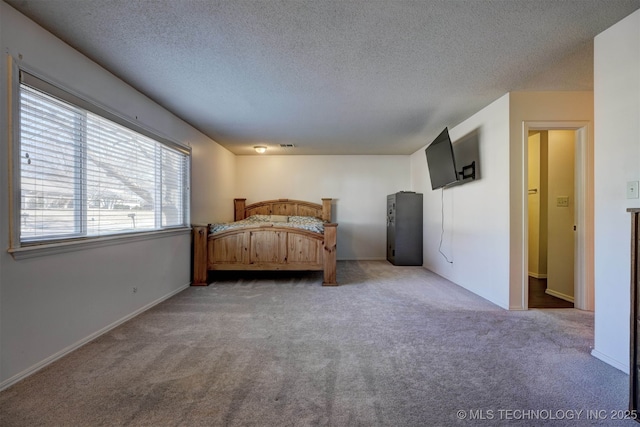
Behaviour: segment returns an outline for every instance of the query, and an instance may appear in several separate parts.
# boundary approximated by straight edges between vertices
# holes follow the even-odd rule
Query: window
[[[19,191],[20,196],[19,239],[21,244],[38,243],[77,238],[149,231],[188,226],[189,180],[189,151],[182,146],[132,129],[125,120],[53,86],[21,70],[19,92]]]

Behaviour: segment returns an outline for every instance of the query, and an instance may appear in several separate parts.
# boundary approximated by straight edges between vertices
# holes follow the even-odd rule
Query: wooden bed
[[[234,199],[234,221],[239,221],[254,215],[300,216],[317,218],[323,221],[323,233],[288,227],[276,222],[210,233],[211,225],[193,225],[193,285],[207,285],[208,271],[231,270],[243,271],[247,270],[260,271],[267,270],[300,271],[323,271],[323,286],[336,286],[336,261],[337,223],[331,223],[331,198],[322,198],[322,204],[296,200],[284,199],[264,201],[246,205],[246,199]]]

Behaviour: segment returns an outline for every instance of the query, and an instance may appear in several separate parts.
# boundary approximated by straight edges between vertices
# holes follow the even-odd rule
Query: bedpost
[[[336,264],[337,228],[337,223],[328,223],[324,225],[324,243],[323,266],[323,286],[337,286],[336,275]],[[330,198],[325,200],[331,200]]]
[[[235,199],[234,200],[234,221],[239,221],[245,219],[245,210],[246,198],[237,198]]]
[[[332,199],[330,198],[322,198],[322,220],[325,221],[330,222],[331,220],[331,210],[332,208],[331,203]]]
[[[207,234],[208,226],[199,226],[193,226],[193,280],[192,285],[197,286],[207,286]]]

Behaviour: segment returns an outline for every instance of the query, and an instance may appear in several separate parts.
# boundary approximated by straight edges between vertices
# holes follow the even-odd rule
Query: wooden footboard
[[[267,227],[261,226],[226,231],[203,238],[209,230],[203,226],[194,226],[194,284],[206,285],[207,271],[226,270],[244,270],[323,271],[323,285],[336,285],[336,263],[337,223],[325,223],[323,234],[286,227],[271,226]],[[202,253],[206,254],[206,262],[203,267],[204,257]]]
[[[249,228],[233,229],[209,235],[209,226],[193,226],[193,285],[207,285],[207,271],[226,270],[257,270],[323,271],[323,286],[337,285],[336,270],[337,224],[331,222],[332,198],[322,198],[322,204],[298,200],[286,199],[269,200],[246,205],[246,199],[238,198],[234,200],[234,220],[239,221],[252,215],[307,216],[321,219],[325,225],[323,234],[280,225],[276,222],[265,225],[256,225]]]

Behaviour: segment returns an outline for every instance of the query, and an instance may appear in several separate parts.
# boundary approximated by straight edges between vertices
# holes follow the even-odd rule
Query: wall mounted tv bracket
[[[460,178],[460,180],[475,180],[475,162],[474,160],[471,164],[462,167],[462,171],[461,172],[457,172]]]

